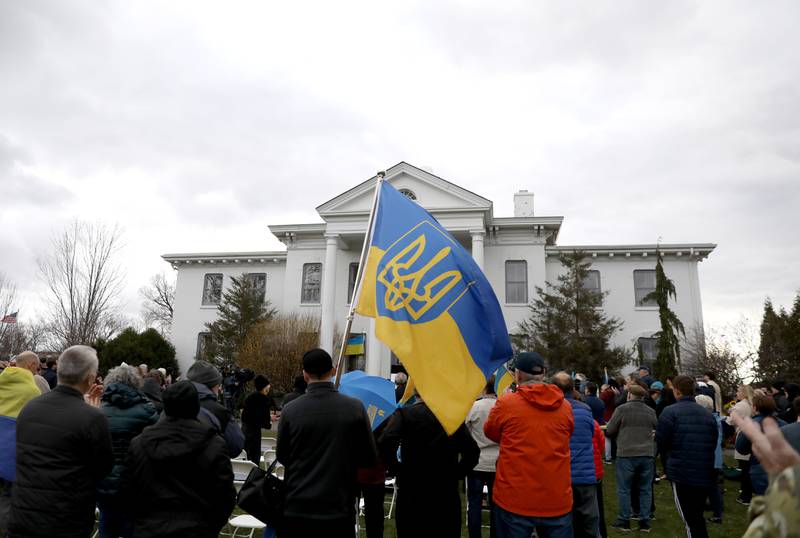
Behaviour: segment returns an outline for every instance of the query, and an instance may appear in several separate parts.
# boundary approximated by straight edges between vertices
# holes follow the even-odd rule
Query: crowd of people
[[[303,372],[283,399],[279,416],[267,376],[253,375],[253,392],[236,396],[243,403],[240,421],[237,405],[225,405],[227,379],[214,365],[198,359],[181,381],[173,382],[167,372],[122,364],[109,370],[99,383],[97,354],[90,346],[74,346],[44,364],[32,351],[19,354],[0,374],[0,537],[48,536],[89,537],[98,513],[100,537],[218,537],[237,502],[231,460],[244,451],[248,459],[259,464],[262,432],[277,423],[276,459],[285,467],[283,517],[276,527],[278,537],[354,537],[358,497],[362,497],[367,538],[383,537],[385,480],[390,476],[397,479],[397,536],[459,537],[462,523],[461,488],[466,487],[469,538],[481,537],[484,508],[488,502],[491,538],[570,537],[607,537],[608,527],[626,533],[634,520],[640,532],[648,532],[656,525],[654,487],[660,480],[668,480],[688,537],[708,536],[706,523],[722,523],[723,442],[730,438],[742,481],[737,503],[752,506],[753,529],[764,531],[777,523],[800,526],[797,511],[780,519],[769,511],[797,507],[800,482],[800,399],[796,385],[776,382],[764,387],[740,386],[730,406],[711,372],[701,382],[684,374],[655,381],[646,365],[627,377],[598,384],[580,375],[547,371],[545,358],[534,352],[521,352],[513,359],[513,386],[498,397],[491,379],[459,428],[448,435],[419,393],[406,405],[401,405],[374,432],[364,404],[337,392],[332,379],[336,372],[329,353],[315,348],[302,357]],[[607,526],[603,504],[604,464],[613,463],[619,511]],[[397,376],[397,401],[406,391],[407,377]],[[710,518],[703,513],[707,500],[712,508]],[[780,488],[769,484],[780,476]]]

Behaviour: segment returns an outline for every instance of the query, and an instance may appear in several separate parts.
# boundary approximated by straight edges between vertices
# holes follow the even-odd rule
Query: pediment
[[[444,210],[490,210],[492,205],[491,201],[443,179],[429,172],[406,163],[402,162],[386,170],[385,180],[398,190],[406,189],[416,197],[416,201],[429,211]],[[377,176],[373,176],[355,187],[324,203],[316,208],[320,216],[350,215],[364,213],[369,213],[372,204]]]

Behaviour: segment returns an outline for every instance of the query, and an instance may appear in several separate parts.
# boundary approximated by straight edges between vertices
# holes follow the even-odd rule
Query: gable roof
[[[408,176],[453,200],[458,202],[458,207],[454,205],[432,206],[426,204],[424,200],[420,200],[421,205],[429,209],[477,209],[490,212],[492,208],[492,202],[487,199],[427,171],[402,161],[385,171],[385,180],[391,184],[396,180]],[[320,205],[316,209],[321,216],[337,213],[341,214],[368,213],[377,177],[376,175]],[[354,206],[353,202],[360,199],[367,200],[366,209],[359,207],[348,211],[347,206]]]

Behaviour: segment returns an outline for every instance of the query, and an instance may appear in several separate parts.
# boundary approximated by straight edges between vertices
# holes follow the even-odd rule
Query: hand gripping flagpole
[[[336,363],[337,371],[334,386],[339,387],[342,374],[342,364],[352,324],[354,318],[357,301],[360,296],[364,271],[372,238],[374,223],[378,205],[381,186],[385,177],[385,171],[379,171],[376,176],[377,178],[372,206],[365,235],[365,239],[363,245],[354,288],[353,295],[350,302],[350,308],[347,316],[339,355]]]

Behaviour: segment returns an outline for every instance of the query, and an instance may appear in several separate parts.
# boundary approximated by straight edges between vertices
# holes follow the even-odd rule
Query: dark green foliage
[[[757,367],[758,377],[765,382],[777,379],[795,380],[800,378],[800,293],[795,298],[791,312],[787,312],[782,308],[777,313],[769,299],[765,300],[764,311],[760,331],[761,338],[758,352]]]
[[[127,328],[116,337],[107,341],[99,340],[95,342],[94,346],[98,353],[100,375],[105,375],[109,369],[124,363],[133,366],[147,364],[149,369],[164,368],[172,372],[172,376],[175,380],[179,374],[178,365],[175,359],[175,348],[156,330],[151,328],[139,333],[134,328]]]
[[[602,310],[603,299],[606,294],[583,287],[592,263],[585,261],[585,254],[581,252],[561,255],[560,260],[567,272],[558,277],[556,284],[546,283],[546,289],[536,286],[537,296],[529,306],[531,313],[530,317],[518,325],[518,334],[513,337],[516,348],[539,351],[546,359],[551,372],[560,369],[584,373],[592,380],[602,380],[605,367],[611,375],[630,361],[630,353],[622,347],[610,347],[610,339],[622,326],[622,321],[615,317],[608,318]]]
[[[221,301],[218,307],[218,319],[212,323],[207,323],[206,326],[211,336],[209,345],[205,349],[203,358],[215,364],[219,367],[228,367],[233,366],[249,332],[257,325],[272,318],[278,311],[270,307],[270,303],[263,295],[259,295],[253,288],[246,273],[238,277],[231,277],[231,285],[223,292]]]
[[[673,281],[666,276],[663,267],[663,259],[660,251],[657,251],[656,278],[656,289],[645,297],[645,301],[654,300],[657,304],[659,309],[660,331],[654,335],[657,339],[657,354],[653,369],[653,374],[656,379],[665,379],[668,375],[673,375],[681,370],[680,357],[680,343],[679,334],[685,338],[685,327],[678,317],[669,307],[669,298],[676,299],[676,291]]]

